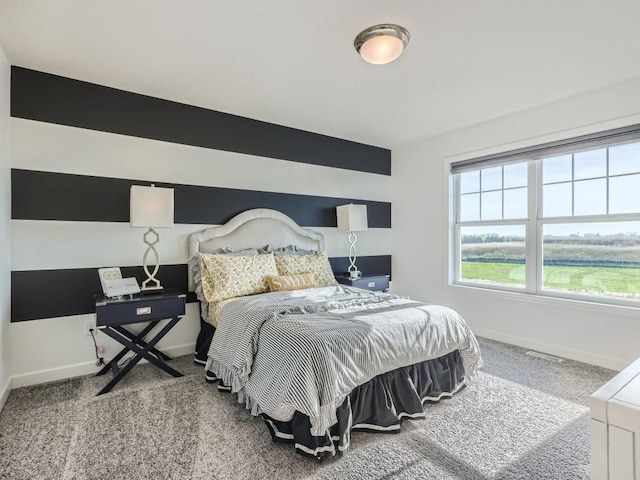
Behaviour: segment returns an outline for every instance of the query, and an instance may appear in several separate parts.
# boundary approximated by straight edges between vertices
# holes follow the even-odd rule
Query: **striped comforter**
[[[353,389],[382,373],[437,357],[459,349],[465,368],[466,379],[471,378],[482,364],[478,343],[463,319],[454,311],[445,307],[415,302],[393,295],[367,291],[340,285],[289,292],[270,293],[241,298],[224,306],[211,346],[206,371],[222,380],[255,415],[264,413],[277,420],[289,421],[296,410],[310,417],[313,435],[323,435],[330,426],[337,422],[336,409]]]

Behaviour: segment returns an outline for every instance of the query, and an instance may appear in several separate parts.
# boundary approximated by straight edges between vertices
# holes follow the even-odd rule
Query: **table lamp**
[[[362,273],[358,270],[355,263],[357,258],[356,247],[357,236],[355,232],[364,231],[368,230],[367,205],[359,205],[350,204],[336,207],[337,219],[337,226],[339,231],[348,232],[350,245],[349,250],[349,257],[350,265],[348,268],[349,278],[356,279],[360,277]]]
[[[174,190],[170,188],[159,188],[152,184],[150,187],[134,185],[130,190],[130,222],[132,227],[144,227],[149,229],[143,234],[143,240],[147,247],[143,257],[143,268],[148,278],[143,282],[141,290],[145,291],[162,289],[160,281],[155,277],[159,269],[159,257],[155,247],[159,240],[159,235],[154,228],[164,228],[173,227],[174,221]],[[152,273],[150,272],[147,263],[150,252],[155,256],[155,265]]]

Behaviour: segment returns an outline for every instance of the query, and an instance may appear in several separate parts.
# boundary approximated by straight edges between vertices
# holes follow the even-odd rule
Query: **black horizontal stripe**
[[[11,72],[11,116],[21,118],[131,136],[292,161],[386,175],[391,175],[391,155],[390,150],[211,110],[116,89],[14,66]]]
[[[102,291],[98,275],[98,268],[80,268],[76,269],[14,271],[11,274],[11,322],[95,313],[94,295]],[[186,264],[161,265],[157,276],[165,288],[172,288],[185,293],[188,288],[188,270]],[[367,273],[391,274],[391,255],[358,257],[358,268]],[[123,277],[136,277],[140,285],[146,277],[141,266],[121,267]],[[336,273],[342,273],[349,264],[347,257],[330,258],[332,267]],[[197,301],[192,291],[187,297],[188,302]]]
[[[95,312],[94,295],[102,292],[97,268],[81,268],[75,269],[12,271],[11,276],[11,298],[12,322],[57,317],[86,314]],[[159,270],[157,277],[165,288],[173,288],[186,293],[188,285],[186,263],[175,265],[163,265]],[[140,284],[146,277],[141,266],[135,267],[120,267],[123,277],[135,276]]]
[[[12,219],[75,221],[128,222],[130,213],[129,198],[131,185],[148,185],[153,181],[143,181],[16,169],[12,169]],[[236,189],[153,182],[158,186],[175,188],[175,222],[179,224],[195,224],[216,225],[225,223],[236,215],[246,210],[256,208],[271,208],[285,213],[301,225],[309,227],[336,227],[336,206],[350,203],[367,204],[369,227],[374,228],[391,228],[391,203],[372,201]]]

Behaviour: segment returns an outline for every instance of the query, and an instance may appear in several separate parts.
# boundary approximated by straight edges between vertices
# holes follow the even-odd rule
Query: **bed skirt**
[[[376,376],[368,382],[355,388],[336,411],[338,421],[322,436],[314,436],[310,434],[311,426],[309,417],[297,411],[289,422],[276,421],[265,414],[261,415],[270,431],[274,442],[293,443],[297,453],[318,459],[346,451],[350,444],[350,435],[353,430],[380,433],[396,433],[400,431],[402,421],[406,418],[425,418],[423,405],[428,402],[437,402],[442,399],[449,398],[464,386],[465,382],[463,362],[457,350],[441,357],[405,367]],[[229,387],[221,384],[217,387],[222,391],[230,391]],[[209,377],[209,381],[215,380]]]
[[[196,340],[194,363],[198,364],[205,365],[207,361],[209,348],[216,329],[211,325],[200,318],[200,331]]]

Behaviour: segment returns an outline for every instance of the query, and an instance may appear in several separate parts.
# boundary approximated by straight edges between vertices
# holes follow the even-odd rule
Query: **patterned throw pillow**
[[[335,285],[337,284],[327,256],[325,252],[317,252],[317,253],[305,255],[278,255],[274,258],[280,275],[297,275],[305,273],[311,273],[315,277],[318,286]]]
[[[303,273],[305,274],[276,276],[268,276],[267,279],[271,292],[285,291],[289,291],[312,288],[316,287],[317,283],[313,274],[309,273]]]
[[[204,295],[208,302],[214,302],[230,298],[268,292],[269,288],[266,278],[269,275],[274,275],[278,274],[273,254],[236,256],[214,254],[210,255],[201,255],[201,265],[202,287]]]

